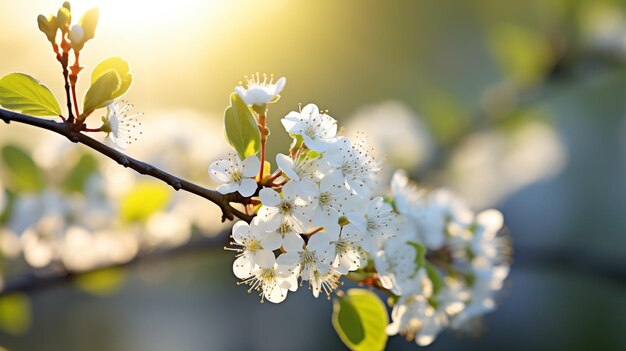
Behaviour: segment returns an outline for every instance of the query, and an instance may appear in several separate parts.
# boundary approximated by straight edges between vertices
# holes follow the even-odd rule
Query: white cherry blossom
[[[399,231],[399,219],[397,215],[393,210],[392,206],[384,201],[382,197],[377,197],[369,201],[365,213],[353,212],[348,215],[348,219],[358,227],[364,235],[365,240],[364,247],[369,250],[372,250],[378,246],[382,240],[388,239],[394,237]]]
[[[287,252],[303,250],[302,249],[305,243],[302,237],[294,228],[293,224],[289,220],[285,220],[277,226],[275,230],[268,231],[262,241],[262,244],[272,247],[283,247]]]
[[[249,224],[243,221],[236,222],[232,230],[232,238],[235,240],[231,244],[238,247],[228,249],[237,252],[236,259],[233,265],[233,271],[236,276],[241,279],[245,279],[250,277],[257,266],[264,268],[272,268],[275,262],[275,257],[272,250],[277,249],[277,246],[263,246],[262,242],[265,234],[259,226],[258,222],[256,218]]]
[[[286,83],[286,78],[284,77],[279,78],[274,84],[273,79],[273,74],[268,77],[265,73],[261,76],[258,72],[250,77],[246,77],[246,87],[242,85],[235,87],[235,91],[247,105],[263,106],[274,101],[281,95],[279,95],[284,88]]]
[[[310,216],[311,211],[310,194],[300,192],[303,188],[299,182],[291,181],[283,186],[282,191],[282,197],[274,190],[267,188],[262,189],[259,194],[260,199],[263,205],[258,212],[258,217],[266,226],[268,230],[273,230],[286,220],[298,233],[304,233],[308,228],[311,221]]]
[[[354,144],[347,137],[340,137],[333,147],[324,157],[330,164],[335,172],[342,176],[350,189],[361,197],[369,197],[376,175],[380,169],[371,152],[368,148],[367,142],[364,138],[359,136]]]
[[[335,257],[332,263],[333,268],[338,272],[343,275],[347,274],[351,271],[356,270],[367,263],[367,252],[362,247],[363,238],[362,234],[354,224],[348,224],[342,228],[339,236],[336,241],[332,242],[335,248]]]
[[[333,281],[337,282],[333,278],[333,274],[328,275],[331,270],[331,264],[335,254],[334,247],[331,243],[330,237],[325,232],[320,232],[311,236],[305,247],[299,251],[293,251],[281,254],[277,259],[278,265],[289,269],[283,273],[288,273],[298,272],[302,280],[309,281],[309,284],[315,297],[318,297],[320,291],[324,291],[331,286]]]
[[[135,129],[142,125],[137,119],[139,117],[143,114],[128,114],[129,110],[134,106],[123,101],[121,102],[113,102],[107,106],[107,115],[102,118],[103,123],[101,130],[108,134],[107,135],[104,142],[124,151],[132,142],[137,141],[138,134],[142,134]]]
[[[299,112],[293,111],[286,115],[281,121],[286,130],[289,134],[302,136],[306,147],[312,150],[320,152],[326,151],[336,140],[337,130],[337,121],[325,113],[321,112],[315,104],[308,104]]]
[[[319,182],[319,186],[312,187],[310,191],[312,193],[311,197],[312,203],[315,209],[312,217],[315,224],[338,232],[338,220],[340,216],[344,216],[353,211],[358,204],[358,200],[354,194],[345,187],[343,178],[335,172],[326,176]]]
[[[280,153],[276,155],[276,161],[277,165],[286,176],[295,181],[304,180],[318,181],[326,174],[330,172],[330,167],[326,161],[318,157],[310,158],[305,155],[302,155],[302,152],[298,152],[294,158]]]
[[[254,178],[258,173],[260,166],[260,160],[255,154],[242,161],[236,156],[230,156],[225,160],[219,160],[212,163],[209,168],[209,174],[214,181],[220,184],[217,188],[217,191],[223,194],[238,192],[245,197],[249,197],[255,193],[257,189],[257,184]]]
[[[266,268],[256,265],[251,275],[237,284],[244,284],[249,286],[248,292],[257,291],[261,297],[261,303],[266,299],[273,303],[279,303],[284,301],[290,288],[292,287],[292,283],[289,280],[289,275],[283,274],[278,271],[278,265],[273,261],[271,267]]]
[[[408,290],[417,293],[421,293],[421,290],[416,290],[421,286],[414,281],[421,278],[415,274],[419,273],[416,261],[417,252],[415,248],[408,244],[405,238],[393,238],[385,241],[383,247],[378,251],[374,257],[374,261],[379,277],[381,284],[386,288],[399,295],[406,294]]]

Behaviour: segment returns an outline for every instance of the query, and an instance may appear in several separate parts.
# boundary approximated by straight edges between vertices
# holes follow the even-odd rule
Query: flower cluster
[[[394,174],[391,184],[391,196],[388,200],[373,193],[379,166],[361,133],[353,139],[338,134],[337,121],[312,103],[297,111],[290,112],[280,121],[293,140],[289,153],[276,155],[277,172],[265,176],[262,170],[264,153],[242,159],[236,156],[214,162],[209,168],[210,176],[219,183],[218,191],[224,194],[236,192],[251,200],[245,211],[255,215],[250,223],[241,220],[233,226],[231,246],[226,248],[237,253],[232,269],[241,282],[260,293],[262,301],[281,302],[305,280],[316,298],[322,292],[329,296],[337,287],[344,276],[361,284],[382,290],[392,297],[392,321],[386,330],[389,335],[401,334],[423,346],[430,344],[443,328],[464,329],[495,306],[494,295],[500,289],[509,269],[510,248],[507,238],[500,234],[503,223],[502,215],[494,209],[475,214],[461,201],[446,190],[423,191],[410,182],[405,173],[399,171]],[[263,109],[256,109],[259,121],[266,120]],[[269,93],[260,104],[275,100]],[[277,90],[269,85],[266,90]]]
[[[288,153],[275,155],[278,171],[261,179],[258,175],[261,162],[257,156],[250,156],[243,160],[236,156],[214,162],[209,168],[209,174],[219,185],[217,190],[224,194],[238,192],[245,197],[252,197],[256,216],[249,224],[242,221],[235,224],[232,234],[233,241],[231,249],[238,253],[232,269],[241,282],[260,293],[261,299],[276,303],[283,301],[289,291],[297,291],[300,281],[306,281],[315,298],[322,292],[329,296],[338,285],[339,278],[366,265],[370,248],[379,246],[379,240],[393,237],[398,230],[396,216],[391,206],[380,197],[371,198],[379,166],[361,134],[354,140],[339,134],[336,120],[313,104],[308,104],[299,111],[292,111],[280,121],[294,141]],[[276,98],[269,94],[259,103],[268,103]],[[272,87],[266,91],[281,91]],[[239,87],[237,93],[244,94]]]
[[[423,346],[430,344],[443,328],[463,329],[495,307],[494,295],[500,288],[509,271],[510,249],[508,238],[499,233],[504,223],[501,213],[495,210],[488,210],[475,214],[450,193],[444,190],[436,190],[429,193],[417,189],[403,172],[396,172],[391,185],[395,207],[399,214],[402,225],[399,235],[385,242],[375,256],[375,264],[382,285],[398,296],[392,312],[393,321],[386,329],[389,335],[401,334]]]

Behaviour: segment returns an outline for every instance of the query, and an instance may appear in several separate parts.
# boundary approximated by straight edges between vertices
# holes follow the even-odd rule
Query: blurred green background
[[[513,267],[497,310],[485,318],[484,333],[477,338],[443,332],[429,350],[626,350],[626,53],[626,4],[620,1],[591,0],[469,1],[390,1],[386,2],[340,1],[177,1],[73,1],[77,13],[95,4],[101,6],[101,20],[95,40],[86,45],[83,64],[91,68],[104,57],[121,55],[132,63],[136,82],[127,98],[143,112],[147,126],[152,115],[183,108],[219,120],[234,86],[247,74],[259,71],[288,77],[281,101],[271,107],[269,124],[273,132],[270,153],[283,150],[288,137],[282,133],[279,118],[302,103],[315,102],[352,129],[358,129],[368,107],[394,100],[417,121],[429,144],[414,152],[427,155],[418,160],[395,160],[394,155],[414,134],[385,119],[385,109],[380,109],[374,127],[389,132],[398,145],[386,155],[394,166],[408,167],[414,177],[428,186],[450,186],[479,208],[492,206],[503,211],[515,250]],[[330,325],[332,303],[301,291],[280,305],[260,304],[255,295],[248,295],[231,274],[232,254],[218,248],[141,264],[122,273],[130,278],[113,293],[102,297],[67,285],[32,294],[32,326],[20,333],[0,332],[0,345],[10,350],[331,350],[344,348]],[[58,97],[63,96],[62,77],[43,35],[36,30],[36,15],[55,11],[60,1],[0,2],[0,72],[25,71],[45,82]],[[32,127],[1,125],[0,144],[16,141]],[[390,350],[418,348],[396,336],[387,344]],[[197,139],[215,137],[214,133],[198,131]],[[166,146],[167,135],[160,140]]]

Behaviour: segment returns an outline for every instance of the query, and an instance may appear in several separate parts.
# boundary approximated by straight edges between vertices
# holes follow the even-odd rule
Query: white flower
[[[371,152],[368,148],[366,141],[363,137],[358,137],[353,145],[348,138],[342,137],[333,146],[333,150],[323,156],[328,160],[335,172],[342,176],[350,189],[362,197],[368,197],[371,192],[375,176],[380,169]]]
[[[237,156],[231,156],[226,160],[219,160],[212,163],[209,168],[209,174],[213,180],[221,184],[217,187],[217,191],[223,194],[238,192],[245,197],[253,196],[257,189],[257,183],[253,178],[258,173],[260,166],[260,160],[254,155],[247,158],[242,162]]]
[[[338,283],[342,273],[340,273],[331,268],[326,274],[322,274],[322,272],[318,270],[312,271],[312,275],[309,279],[309,283],[313,294],[315,298],[318,298],[320,292],[324,292],[329,300],[332,292],[338,287]]]
[[[510,253],[510,244],[507,237],[497,235],[503,225],[503,215],[498,211],[493,209],[480,212],[476,217],[474,234],[469,247],[473,256],[476,258],[481,258],[485,259],[491,264],[499,264],[504,263],[508,260]]]
[[[330,171],[330,167],[328,163],[318,157],[314,158],[310,158],[305,155],[301,155],[301,151],[293,158],[280,153],[276,155],[276,161],[277,165],[283,172],[287,176],[292,180],[298,181],[307,179],[310,180],[317,181]]]
[[[261,298],[261,302],[263,303],[265,299],[273,303],[279,303],[285,300],[288,291],[293,285],[288,281],[289,276],[281,273],[277,270],[278,267],[273,260],[271,267],[264,268],[257,265],[252,272],[251,276],[237,284],[244,284],[250,287],[248,291],[249,293],[253,290],[258,291]]]
[[[423,270],[418,270],[416,259],[417,252],[415,248],[407,243],[406,239],[398,238],[393,238],[384,242],[383,247],[375,254],[374,259],[375,266],[378,273],[381,284],[386,288],[399,295],[409,292],[416,293],[422,293],[420,284],[415,283],[416,279],[419,281],[424,275]]]
[[[293,111],[288,114],[281,121],[286,130],[290,134],[302,136],[305,144],[309,149],[320,152],[326,151],[336,140],[337,130],[337,121],[325,113],[320,113],[319,108],[314,104],[308,104],[299,112]]]
[[[347,274],[351,271],[356,270],[367,263],[367,254],[361,246],[363,239],[362,234],[354,224],[348,224],[342,228],[339,238],[335,241],[333,243],[335,247],[335,256],[332,265],[335,270],[341,274]]]
[[[113,102],[107,106],[107,116],[103,117],[103,125],[100,129],[108,134],[104,141],[122,150],[126,149],[132,142],[137,140],[137,135],[136,128],[142,124],[136,120],[143,114],[135,114],[129,115],[128,111],[134,106],[124,102]]]
[[[273,76],[268,77],[265,73],[262,77],[262,81],[258,72],[249,78],[247,77],[246,87],[240,86],[235,87],[235,92],[243,99],[246,104],[251,105],[262,106],[275,101],[286,84],[286,78],[284,77],[279,78],[274,84],[273,81]]]
[[[283,247],[287,252],[296,251],[301,251],[305,243],[301,235],[296,232],[293,226],[289,221],[285,220],[274,230],[268,232],[262,241],[263,246],[274,247]]]
[[[406,336],[408,340],[413,339],[420,346],[426,346],[432,343],[436,337],[449,323],[449,316],[459,313],[464,307],[462,300],[466,294],[461,283],[450,278],[442,287],[437,296],[430,296],[430,292],[423,294],[417,294],[411,293],[402,295],[392,312],[392,318],[393,322],[388,326],[386,331],[390,335],[400,334]],[[425,276],[424,270],[421,271],[423,281],[428,286],[428,280]]]
[[[264,237],[263,232],[255,218],[250,225],[244,221],[240,221],[235,224],[232,229],[232,238],[235,240],[231,244],[239,247],[228,249],[237,252],[236,259],[233,264],[233,271],[236,276],[241,279],[246,279],[253,275],[254,270],[258,266],[262,268],[273,268],[275,261],[275,257],[272,250],[277,249],[277,246],[268,247],[261,244]]]
[[[411,182],[404,170],[397,170],[393,175],[391,182],[391,189],[396,210],[401,214],[405,216],[413,216],[417,210],[416,208],[422,203],[423,198],[426,194],[418,189],[415,183]]]
[[[455,329],[461,329],[469,321],[494,310],[496,306],[494,296],[496,291],[501,290],[503,282],[509,274],[509,266],[486,266],[484,267],[475,267],[472,274],[473,279],[468,290],[469,294],[467,299],[465,308],[459,313],[454,316],[451,323],[451,327]]]
[[[277,260],[278,266],[287,267],[285,274],[289,273],[298,272],[302,280],[308,280],[314,296],[318,297],[321,290],[325,291],[328,295],[332,290],[327,290],[338,280],[333,278],[334,274],[331,274],[331,264],[335,254],[334,247],[331,243],[330,238],[325,232],[320,232],[311,236],[305,248],[298,251],[294,251],[281,254]],[[337,286],[335,284],[333,289]]]
[[[431,297],[433,285],[424,269],[420,269],[415,275],[413,287],[400,295],[398,300],[391,313],[392,321],[387,327],[386,331],[388,335],[393,335],[397,334],[404,335],[408,340],[412,340],[421,332],[425,331],[422,327],[429,322],[427,320],[433,317],[435,310],[430,304],[429,299]],[[432,339],[428,340],[428,335],[422,335],[423,337],[416,341],[419,345],[432,343]]]
[[[319,186],[315,185],[310,191],[313,206],[315,207],[315,211],[312,217],[314,224],[327,228],[329,230],[335,230],[338,232],[338,218],[354,210],[357,204],[357,199],[353,194],[344,184],[344,179],[339,175],[334,173],[326,176],[320,181]]]
[[[286,220],[298,233],[304,233],[309,226],[311,220],[310,215],[311,210],[310,195],[302,192],[303,188],[299,182],[294,181],[290,181],[282,187],[282,197],[275,191],[269,188],[265,188],[260,191],[259,196],[263,206],[259,209],[257,217],[266,224],[268,230],[273,230]]]
[[[355,224],[364,235],[366,240],[364,247],[370,251],[379,245],[381,241],[395,236],[399,231],[399,219],[393,210],[392,206],[384,201],[382,197],[377,197],[369,201],[365,214],[354,212],[347,215],[350,222]]]

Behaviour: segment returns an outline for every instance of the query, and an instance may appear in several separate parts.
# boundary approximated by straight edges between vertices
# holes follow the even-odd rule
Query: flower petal
[[[246,179],[242,179],[239,185],[239,187],[238,192],[244,197],[249,197],[253,195],[256,191],[258,186],[255,180],[248,178]]]
[[[238,191],[239,187],[239,184],[235,183],[225,183],[227,184],[222,184],[217,187],[216,190],[222,194],[227,194],[232,193]]]
[[[243,162],[243,170],[242,172],[243,176],[248,177],[253,177],[257,175],[259,171],[260,167],[260,162],[259,158],[255,155],[254,155],[247,157]]]
[[[252,273],[254,266],[249,258],[245,256],[240,256],[234,261],[233,266],[233,272],[237,278],[242,279],[246,279],[252,276]]]
[[[274,266],[275,262],[275,257],[273,252],[269,250],[261,249],[263,250],[257,250],[254,256],[254,262],[258,265],[263,268],[271,268]]]
[[[259,197],[264,206],[275,207],[279,205],[281,201],[280,195],[275,191],[271,189],[267,188],[262,188],[259,193]]]
[[[291,179],[296,181],[300,180],[300,178],[294,170],[294,162],[292,158],[286,155],[280,153],[276,155],[276,162],[278,167]]]

